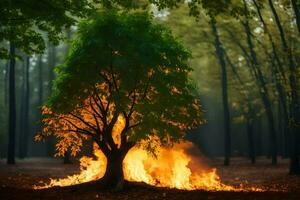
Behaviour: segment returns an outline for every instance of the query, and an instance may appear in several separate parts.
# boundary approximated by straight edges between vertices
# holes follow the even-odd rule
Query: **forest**
[[[0,195],[0,199],[169,199],[300,199],[300,43],[300,0],[46,0],[0,0]]]

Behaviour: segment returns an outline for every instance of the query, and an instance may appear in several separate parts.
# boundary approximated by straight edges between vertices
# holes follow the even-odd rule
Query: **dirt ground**
[[[217,171],[223,183],[236,186],[241,185],[258,187],[266,190],[266,192],[211,192],[198,190],[196,191],[187,191],[174,189],[153,187],[140,183],[126,183],[125,189],[121,192],[117,192],[95,188],[95,185],[83,185],[79,187],[52,188],[43,190],[33,190],[32,185],[42,185],[49,182],[49,178],[59,178],[74,174],[79,171],[78,163],[67,165],[62,164],[62,161],[58,159],[34,158],[18,160],[16,166],[7,166],[4,160],[0,160],[0,200],[31,199],[55,199],[59,200],[68,199],[101,199],[105,200],[122,199],[189,199],[231,199],[256,199],[260,200],[267,199],[275,199],[300,200],[300,177],[292,176],[288,175],[288,160],[279,159],[279,164],[275,166],[270,165],[270,160],[262,158],[258,160],[257,164],[251,165],[248,160],[237,158],[233,158],[231,166],[225,168],[222,164],[222,159],[215,159],[211,161],[210,165],[217,168]]]

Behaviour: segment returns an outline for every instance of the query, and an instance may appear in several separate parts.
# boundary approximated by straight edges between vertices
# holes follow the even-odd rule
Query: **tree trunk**
[[[248,20],[247,16],[246,15],[246,19],[242,26],[244,26],[247,38],[247,42],[250,53],[252,64],[252,69],[254,72],[255,77],[258,83],[261,98],[266,111],[266,115],[268,120],[269,129],[270,141],[270,148],[272,159],[272,163],[273,165],[277,164],[277,135],[275,127],[273,112],[272,110],[271,103],[266,84],[265,79],[261,70],[259,64],[254,47],[252,40],[251,29]],[[244,1],[245,12],[247,13],[248,12],[247,3]]]
[[[226,61],[225,63],[224,53],[220,39],[218,33],[217,27],[215,23],[216,22],[211,22],[212,27],[212,31],[215,38],[215,45],[216,53],[219,59],[220,66],[221,66],[222,86],[222,98],[223,104],[224,124],[224,128],[225,154],[224,165],[227,166],[230,164],[231,148],[231,144],[230,123],[230,115],[228,101],[227,80]]]
[[[300,15],[299,8],[297,4],[297,0],[291,0],[292,6],[293,9],[295,14],[297,27],[298,29],[299,35],[300,33]]]
[[[251,159],[251,163],[254,164],[255,164],[256,160],[255,150],[254,143],[254,138],[253,125],[253,121],[252,119],[248,119],[247,122],[247,131],[248,141],[249,157]]]
[[[19,156],[20,158],[24,158],[27,156],[28,146],[29,126],[29,73],[30,59],[27,55],[26,57],[25,64],[23,74],[23,84],[22,93],[21,118],[20,116],[21,121],[20,140],[19,152]]]
[[[54,68],[56,65],[56,47],[52,44],[49,41],[48,46],[48,80],[47,95],[48,97],[51,96],[53,81],[55,78]],[[47,141],[47,153],[50,157],[54,153],[55,149],[54,151],[55,138],[49,138]],[[63,163],[65,164],[69,164],[71,163],[70,158],[70,153],[67,151],[64,156]]]
[[[298,145],[298,140],[297,135],[298,137],[299,132],[296,133],[296,128],[293,128],[290,135],[290,161],[289,174],[294,175],[300,175],[300,167],[299,162],[300,164],[299,158]]]
[[[42,121],[41,123],[42,118],[41,111],[41,107],[43,106],[44,100],[44,73],[43,75],[44,69],[43,71],[44,65],[42,59],[42,55],[39,55],[38,60],[38,104],[37,115],[39,123],[38,127],[38,131],[41,131],[42,127]],[[51,157],[52,156],[54,151],[53,148],[52,138],[48,139],[50,140],[46,140],[46,155]]]
[[[43,68],[42,55],[39,55],[38,60],[38,89],[39,87],[38,92],[38,106],[42,106],[43,102],[43,98],[44,94],[42,93],[44,93],[43,86],[44,82],[43,77]],[[39,111],[38,112],[39,114]]]
[[[269,5],[275,20],[279,33],[282,45],[283,50],[287,53],[287,57],[289,66],[289,83],[291,90],[290,116],[291,119],[290,124],[291,124],[290,137],[289,142],[290,140],[290,174],[299,174],[300,165],[298,156],[297,147],[298,143],[297,142],[297,135],[299,132],[299,125],[296,124],[299,123],[300,116],[299,100],[297,90],[298,90],[297,75],[297,68],[293,58],[293,54],[287,43],[285,33],[279,17],[272,1],[273,0],[269,0]]]
[[[125,155],[120,153],[121,152],[113,152],[111,151],[109,155],[107,157],[107,162],[106,171],[101,181],[103,181],[106,187],[111,188],[117,190],[121,190],[123,189],[124,181],[123,164],[123,161],[125,157]]]
[[[255,125],[256,129],[255,128],[256,136],[256,143],[255,141],[256,147],[256,155],[259,156],[263,155],[262,148],[262,137],[263,133],[262,128],[262,121],[261,117],[258,117],[256,121],[256,127]]]
[[[70,152],[68,151],[66,151],[64,155],[63,162],[65,164],[71,164],[72,163],[70,159]]]
[[[19,149],[18,154],[19,158],[23,159],[25,157],[21,154],[24,152],[23,145],[22,143],[24,142],[23,138],[24,132],[24,128],[23,130],[24,124],[24,117],[25,99],[25,89],[26,91],[25,84],[25,72],[26,64],[24,60],[23,60],[22,65],[22,75],[21,92],[20,90],[21,94],[20,100],[21,99],[20,103],[19,120],[19,134],[18,138],[19,140],[18,151]],[[24,57],[22,58],[24,59]]]
[[[283,67],[283,64],[280,59],[278,55],[276,46],[275,45],[273,37],[268,28],[267,24],[264,19],[259,6],[256,1],[257,0],[253,0],[255,6],[259,17],[261,22],[262,22],[264,29],[267,34],[272,47],[273,56],[274,56],[276,62],[273,61],[273,58],[270,59],[272,63],[271,69],[274,77],[275,77],[276,88],[279,94],[278,97],[279,97],[279,101],[281,104],[281,106],[283,114],[283,118],[284,118],[282,123],[283,125],[284,143],[284,152],[288,153],[287,148],[287,140],[289,132],[288,123],[289,118],[288,114],[288,110],[287,105],[288,107],[286,95],[287,97],[287,95],[281,82],[281,78],[285,80],[285,71]],[[285,36],[278,16],[274,7],[271,0],[270,2],[269,0],[270,7],[274,16],[279,30],[283,48],[284,48],[285,53],[286,51],[287,45],[285,41]],[[293,65],[293,60],[288,63]]]
[[[9,72],[9,68],[10,62],[8,61],[5,66],[5,70],[4,85],[4,105],[7,106],[8,104],[8,95],[9,97],[8,90],[8,84],[9,86],[8,82]]]
[[[8,135],[9,133],[8,140],[8,149],[7,160],[7,164],[15,164],[15,147],[16,117],[16,106],[15,87],[15,48],[14,44],[10,43],[10,57],[9,76],[9,103],[9,126]]]
[[[55,46],[53,46],[49,41],[48,48],[48,68],[49,72],[48,77],[49,75],[48,79],[49,83],[48,81],[48,96],[52,95],[51,94],[52,88],[52,83],[55,77],[54,70],[54,68],[56,64],[56,50]]]

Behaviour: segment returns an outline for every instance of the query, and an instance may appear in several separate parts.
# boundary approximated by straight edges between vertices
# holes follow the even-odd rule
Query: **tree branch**
[[[70,116],[71,115],[76,118],[78,119],[83,123],[92,129],[97,132],[97,129],[91,125],[83,119],[74,114],[70,112]]]

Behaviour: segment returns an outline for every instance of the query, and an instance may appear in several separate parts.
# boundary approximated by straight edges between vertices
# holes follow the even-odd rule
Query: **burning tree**
[[[143,143],[143,147],[154,153],[157,145],[170,145],[183,139],[185,131],[195,127],[201,123],[201,107],[189,75],[192,70],[188,64],[190,53],[174,38],[169,30],[158,24],[154,23],[147,13],[122,13],[114,11],[100,12],[92,18],[81,23],[75,40],[64,64],[56,68],[57,76],[53,86],[53,93],[43,111],[45,128],[35,139],[40,140],[45,136],[52,135],[58,137],[57,147],[58,155],[63,155],[69,148],[74,156],[80,150],[84,140],[91,139],[96,143],[107,159],[106,171],[102,180],[106,184],[111,187],[121,186],[124,178],[122,163],[128,151],[134,146]]]

